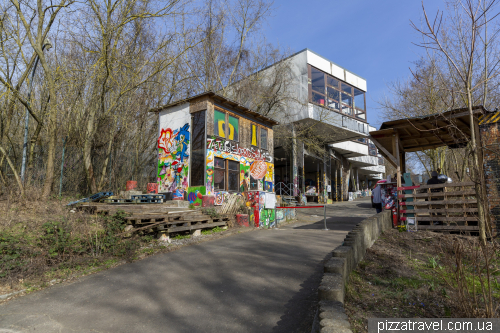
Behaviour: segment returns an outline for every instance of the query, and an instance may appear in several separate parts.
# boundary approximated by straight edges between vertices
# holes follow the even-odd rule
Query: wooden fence
[[[479,230],[477,214],[478,210],[476,196],[473,182],[461,182],[459,183],[451,183],[432,185],[424,185],[398,188],[399,193],[406,192],[405,194],[399,194],[400,204],[400,220],[405,221],[408,227],[418,230],[453,231],[473,232]]]

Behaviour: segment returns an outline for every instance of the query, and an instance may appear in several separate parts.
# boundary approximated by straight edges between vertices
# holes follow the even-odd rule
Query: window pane
[[[225,190],[225,170],[219,169],[215,169],[214,172],[214,189],[217,190]]]
[[[311,74],[312,90],[324,94],[325,92],[325,84],[324,73],[314,68],[311,68]]]
[[[206,111],[201,111],[192,114],[192,131],[191,152],[190,161],[191,165],[190,174],[190,186],[205,186],[205,117]]]
[[[214,113],[214,132],[215,136],[218,136],[222,138],[225,138],[225,113],[215,110]]]
[[[205,171],[205,150],[193,150],[191,156],[191,164],[190,175],[191,179],[190,182],[190,186],[202,186],[206,185],[204,181],[206,172]]]
[[[250,190],[258,190],[258,183],[256,179],[254,179],[250,174]]]
[[[267,129],[265,129],[261,128],[261,149],[268,149],[267,146]]]
[[[321,95],[317,93],[313,92],[312,95],[312,102],[315,103],[322,105],[325,105],[325,99],[324,95]]]
[[[228,190],[231,191],[238,191],[239,185],[239,173],[237,172],[230,171],[228,175]]]
[[[214,167],[217,168],[225,169],[224,161],[225,161],[224,159],[220,158],[215,158],[214,163]]]
[[[340,92],[332,88],[328,87],[327,89],[328,95],[328,102],[327,106],[334,109],[339,110],[340,110],[339,99],[340,101]]]
[[[257,129],[256,125],[252,124],[251,127],[251,145],[256,146],[257,146]]]
[[[352,95],[352,90],[351,86],[348,85],[342,82],[341,85],[341,89],[342,91],[351,95]]]
[[[228,160],[228,169],[231,170],[235,171],[239,171],[240,167],[240,163],[236,161]]]
[[[342,93],[342,103],[348,105],[346,106],[352,107],[352,102],[353,100],[351,96],[347,95],[344,93]]]
[[[355,88],[354,89],[354,104],[356,108],[363,110],[365,110],[364,92]]]
[[[328,75],[327,76],[327,85],[332,86],[338,89],[339,89],[339,81],[332,77]]]
[[[344,104],[342,104],[342,113],[345,114],[352,115],[352,109],[348,106]]]
[[[235,117],[229,116],[229,130],[228,139],[230,140],[239,141],[239,119]]]

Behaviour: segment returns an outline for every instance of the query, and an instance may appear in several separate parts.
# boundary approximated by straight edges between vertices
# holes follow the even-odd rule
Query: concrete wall
[[[392,228],[391,211],[385,211],[364,220],[354,227],[352,231],[348,233],[342,245],[333,250],[331,259],[324,265],[324,275],[318,291],[320,301],[318,315],[313,331],[323,333],[338,332],[336,333],[348,332],[352,333],[349,322],[344,310],[344,305],[345,287],[350,273],[364,257],[366,249],[370,248],[383,232]]]

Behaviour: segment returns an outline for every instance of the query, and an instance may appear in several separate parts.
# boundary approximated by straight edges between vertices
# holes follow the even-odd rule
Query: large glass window
[[[310,95],[310,102],[321,105],[338,112],[366,121],[365,92],[337,79],[332,76],[321,71],[309,65],[310,71],[310,78],[311,90],[309,91]]]
[[[267,141],[267,137],[268,133],[267,129],[261,128],[260,130],[261,136],[260,134],[261,146],[260,144],[261,149],[263,149],[267,150],[268,148]]]
[[[312,90],[322,94],[326,93],[325,92],[325,74],[322,72],[312,67],[311,68],[311,76]]]
[[[341,89],[343,93],[346,93],[352,95],[352,87],[347,84],[342,82],[341,85]]]
[[[192,127],[191,135],[192,139],[191,144],[191,155],[190,159],[191,163],[190,176],[190,186],[205,186],[205,117],[206,111],[201,111],[192,114]]]
[[[340,96],[340,92],[337,90],[331,87],[327,87],[328,99],[328,101],[327,106],[333,109],[340,110],[340,104],[339,106]]]
[[[355,107],[359,109],[364,111],[365,109],[365,105],[364,92],[355,88],[354,89],[354,103]]]
[[[228,116],[229,124],[228,129],[229,131],[228,136],[227,136],[229,140],[239,141],[239,119],[230,115]]]
[[[217,190],[221,191],[225,190],[225,172],[226,174],[225,165],[225,160],[221,158],[215,158],[214,163],[214,189]]]
[[[228,191],[238,191],[239,187],[239,173],[240,166],[239,162],[230,160],[227,160],[228,166]]]
[[[214,113],[214,135],[222,138],[226,138],[225,131],[226,133],[225,118],[225,113],[215,110]]]

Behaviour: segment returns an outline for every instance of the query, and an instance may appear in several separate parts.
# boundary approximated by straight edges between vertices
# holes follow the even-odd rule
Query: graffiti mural
[[[249,187],[250,181],[250,166],[245,165],[247,164],[240,163],[240,191],[243,192],[247,192]]]
[[[273,182],[274,176],[274,164],[270,163],[266,163],[267,168],[265,177],[265,181],[269,182]]]
[[[214,152],[209,150],[207,151],[206,164],[206,191],[207,195],[212,195],[213,193],[213,181],[214,161]]]
[[[211,150],[219,154],[223,153],[236,155],[247,158],[250,158],[254,160],[264,161],[269,163],[273,163],[273,159],[270,153],[264,150],[255,147],[247,148],[240,147],[239,143],[227,140],[213,138],[209,138],[207,141],[207,149]]]
[[[250,168],[250,172],[251,176],[255,179],[259,179],[259,180],[265,177],[266,176],[268,167],[266,163],[261,161],[255,161],[251,164]]]
[[[264,184],[264,191],[269,192],[273,192],[273,183],[271,182],[265,181]]]
[[[206,195],[206,190],[205,186],[199,186],[197,187],[189,187],[187,193],[188,193],[187,198],[190,204],[193,204],[194,206],[201,207],[202,205],[202,199],[203,195]]]
[[[185,193],[184,189],[180,188],[178,188],[174,190],[172,194],[172,199],[175,200],[183,200],[184,198],[184,193]]]
[[[216,192],[215,196],[215,200],[214,204],[218,206],[222,205],[224,203],[225,199],[225,192]]]
[[[189,123],[186,123],[179,128],[173,129],[169,128],[161,129],[159,137],[157,141],[158,153],[158,169],[157,176],[158,190],[161,192],[174,192],[179,188],[187,191],[189,174],[189,148],[190,140]]]

